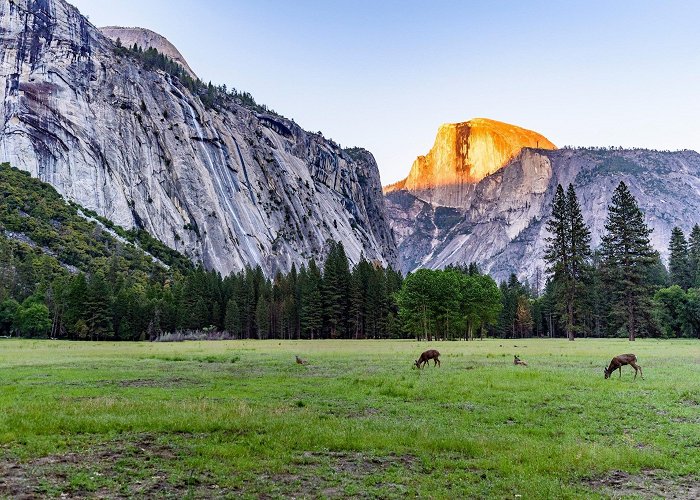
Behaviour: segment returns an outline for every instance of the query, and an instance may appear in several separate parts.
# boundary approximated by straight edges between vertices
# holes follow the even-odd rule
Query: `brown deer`
[[[440,354],[437,350],[432,349],[426,351],[421,354],[419,358],[415,361],[415,365],[420,369],[423,365],[428,364],[430,359],[434,360],[434,366],[440,366],[440,362],[439,358]]]
[[[295,356],[296,360],[296,363],[298,364],[305,365],[309,363],[307,361],[303,359],[298,356]]]
[[[528,366],[528,363],[522,360],[516,355],[515,354],[513,364],[516,365]]]
[[[608,379],[615,370],[619,370],[620,378],[621,376],[621,370],[622,366],[626,365],[630,365],[634,368],[635,372],[634,378],[636,379],[637,373],[639,371],[640,376],[643,380],[643,375],[641,366],[638,365],[636,356],[633,354],[625,354],[616,356],[612,359],[608,368],[604,368],[605,379]]]

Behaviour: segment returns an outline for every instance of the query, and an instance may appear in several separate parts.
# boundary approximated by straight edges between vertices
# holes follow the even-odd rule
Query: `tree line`
[[[600,247],[592,251],[590,230],[584,220],[575,191],[570,184],[566,192],[559,185],[554,198],[552,213],[547,226],[550,234],[545,255],[547,278],[544,294],[532,300],[533,308],[539,317],[536,323],[553,336],[563,335],[572,340],[578,336],[625,337],[632,341],[639,336],[654,337],[688,337],[700,335],[700,290],[694,287],[700,286],[700,227],[696,225],[691,232],[691,245],[687,243],[681,229],[674,227],[669,247],[669,270],[662,264],[659,253],[650,244],[651,229],[645,224],[644,215],[626,184],[621,181],[613,194]]]
[[[535,336],[564,337],[695,337],[700,335],[700,226],[694,226],[687,239],[682,230],[674,228],[669,245],[669,271],[652,248],[644,216],[626,185],[621,182],[613,195],[600,247],[592,250],[590,234],[573,187],[557,187],[547,230],[546,269],[536,272],[531,284],[514,276],[499,284],[473,264],[440,270],[420,269],[407,276],[364,259],[352,267],[341,243],[329,241],[323,262],[311,261],[268,279],[260,268],[248,268],[226,277],[193,264],[143,231],[127,231],[74,204],[66,203],[52,187],[4,164],[0,169],[0,336],[45,337],[94,340],[153,340],[164,334],[181,331],[223,332],[230,338],[280,339],[361,338],[469,339],[486,337],[517,338]]]

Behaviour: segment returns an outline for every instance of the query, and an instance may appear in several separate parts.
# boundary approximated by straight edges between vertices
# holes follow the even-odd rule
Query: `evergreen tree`
[[[560,184],[557,188],[553,204],[552,215],[547,224],[547,228],[551,235],[547,240],[548,245],[545,254],[545,260],[548,264],[548,273],[550,274],[555,295],[555,305],[565,321],[564,328],[569,340],[574,340],[576,333],[583,330],[582,318],[585,308],[585,297],[583,291],[590,273],[589,260],[591,256],[590,241],[590,231],[584,222],[580,206],[573,186],[570,183],[566,195]]]
[[[567,214],[569,234],[570,255],[569,260],[570,267],[569,294],[567,304],[567,323],[571,325],[569,331],[576,333],[580,333],[584,331],[583,317],[586,310],[585,290],[589,286],[591,249],[590,244],[591,238],[589,229],[584,220],[578,200],[573,187],[570,183],[567,192]]]
[[[376,306],[376,297],[374,305],[369,296],[371,292],[375,291],[370,283],[374,271],[370,263],[363,258],[353,269],[351,279],[350,316],[351,331],[352,337],[356,339],[365,338],[367,334],[368,324],[372,319],[370,309]]]
[[[689,268],[691,283],[693,288],[697,288],[700,287],[700,225],[696,224],[692,229],[688,241],[689,264]]]
[[[112,295],[109,286],[101,273],[92,274],[88,282],[87,299],[84,305],[86,318],[86,323],[89,329],[90,339],[94,336],[97,340],[111,338],[113,333],[111,319],[111,299]]]
[[[686,290],[692,286],[691,277],[690,259],[687,242],[683,231],[678,227],[674,227],[671,233],[671,237],[669,245],[669,269],[671,285],[677,285]]]
[[[616,329],[625,325],[630,341],[634,341],[644,317],[651,309],[651,288],[646,280],[655,261],[654,253],[649,238],[651,232],[644,220],[644,216],[635,199],[624,182],[620,182],[613,195],[605,226],[606,232],[602,238],[601,251],[604,283],[609,293],[609,300],[611,307],[611,326]]]
[[[341,242],[331,242],[329,253],[324,266],[323,279],[323,317],[331,338],[347,337],[349,320],[350,271],[348,260]]]
[[[272,291],[269,283],[264,282],[260,290],[255,312],[255,317],[258,339],[265,339],[269,338],[271,323],[271,307],[270,307]]]
[[[224,328],[228,333],[236,338],[239,338],[242,332],[241,333],[240,311],[238,306],[235,300],[232,297],[227,304],[224,323]]]
[[[320,336],[323,325],[322,277],[316,262],[312,259],[309,263],[308,269],[302,268],[299,279],[301,296],[300,299],[300,316],[301,332],[304,338],[314,339]]]
[[[503,338],[515,338],[517,334],[517,321],[516,323],[518,302],[519,298],[524,295],[527,296],[528,292],[519,281],[513,272],[509,278],[508,282],[502,282],[499,287],[502,302],[502,306],[496,328],[497,332]]]

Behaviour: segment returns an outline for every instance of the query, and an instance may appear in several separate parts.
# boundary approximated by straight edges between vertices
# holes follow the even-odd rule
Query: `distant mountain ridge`
[[[506,279],[511,272],[523,279],[533,279],[539,269],[544,272],[543,254],[548,234],[545,225],[551,213],[552,200],[557,184],[573,184],[580,200],[584,217],[591,228],[593,246],[599,245],[613,190],[621,180],[626,182],[645,213],[647,223],[654,230],[651,236],[652,243],[665,259],[672,227],[678,226],[688,233],[693,225],[700,222],[700,155],[693,151],[664,152],[640,149],[590,148],[540,149],[525,147],[506,165],[475,183],[454,184],[415,190],[403,188],[386,191],[387,207],[399,249],[402,272],[408,272],[420,267],[441,268],[448,265],[475,262],[497,279]]]

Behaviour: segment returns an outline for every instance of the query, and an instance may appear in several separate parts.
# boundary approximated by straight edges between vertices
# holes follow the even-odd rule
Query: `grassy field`
[[[700,341],[554,340],[529,339],[434,343],[399,341],[251,341],[163,344],[139,343],[76,343],[49,341],[0,340],[0,497],[42,496],[99,497],[141,496],[146,497],[405,497],[588,498],[616,496],[700,497]],[[645,380],[633,380],[633,369],[624,366],[622,376],[604,380],[602,370],[613,355],[634,351],[644,369]],[[442,368],[414,369],[411,362],[427,347],[441,350]],[[528,361],[528,368],[512,365],[513,353]],[[310,361],[304,366],[294,363],[295,353]]]

